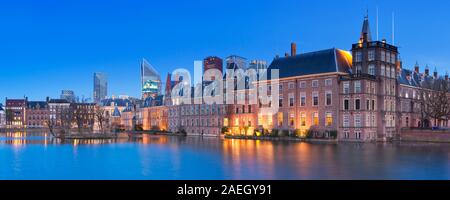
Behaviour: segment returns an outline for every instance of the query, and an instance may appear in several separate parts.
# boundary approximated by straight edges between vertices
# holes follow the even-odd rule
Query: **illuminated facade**
[[[6,126],[7,128],[16,129],[26,128],[26,104],[27,100],[25,99],[6,99],[6,105],[5,109],[6,119]]]

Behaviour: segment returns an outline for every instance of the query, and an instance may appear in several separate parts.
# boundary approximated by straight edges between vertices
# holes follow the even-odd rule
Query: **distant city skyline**
[[[304,2],[300,1],[218,1],[176,2],[179,6],[172,6],[173,3],[132,0],[124,4],[119,1],[110,1],[106,7],[101,2],[79,1],[71,3],[66,2],[18,0],[20,1],[0,3],[0,21],[5,31],[0,32],[0,68],[2,72],[0,76],[0,98],[22,98],[26,96],[31,100],[42,100],[46,97],[58,98],[63,89],[73,90],[79,96],[93,97],[92,74],[99,71],[107,73],[109,80],[109,96],[123,94],[137,97],[141,96],[140,62],[142,58],[147,58],[162,77],[176,68],[186,68],[192,70],[194,61],[200,61],[209,56],[217,56],[223,59],[231,55],[238,55],[251,60],[264,60],[269,64],[276,55],[282,56],[289,51],[291,41],[298,44],[298,53],[310,52],[334,47],[349,50],[355,41],[354,35],[360,32],[359,27],[368,8],[371,23],[372,37],[376,38],[376,7],[379,7],[379,39],[385,38],[390,42],[392,33],[392,12],[395,12],[395,45],[399,46],[404,68],[412,69],[417,60],[423,70],[427,64],[432,72],[436,67],[441,75],[450,70],[450,27],[448,23],[450,3],[441,1],[409,2],[374,0],[356,1],[352,0]],[[233,17],[228,9],[240,14]],[[420,15],[424,10],[428,10],[426,15]],[[203,12],[211,9],[212,13]]]

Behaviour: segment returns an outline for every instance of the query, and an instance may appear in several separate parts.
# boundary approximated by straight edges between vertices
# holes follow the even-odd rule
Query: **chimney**
[[[291,45],[291,56],[295,56],[297,54],[296,50],[297,52],[297,48],[296,43],[292,42]]]
[[[448,81],[449,81],[449,76],[448,71],[445,75],[445,80]]]
[[[279,59],[279,55],[277,54],[275,57],[275,59]]]
[[[289,54],[287,53],[285,53],[285,57],[289,57]]]
[[[433,74],[434,78],[437,79],[438,77],[438,73],[436,69]]]
[[[429,68],[430,67],[426,66],[425,71],[425,76],[429,76]]]

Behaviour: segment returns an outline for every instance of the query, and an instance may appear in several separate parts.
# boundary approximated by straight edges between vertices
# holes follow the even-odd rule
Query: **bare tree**
[[[54,132],[54,130],[56,127],[57,126],[56,119],[52,117],[51,117],[46,120],[46,124],[49,130],[49,131],[52,135],[54,137],[56,136]]]
[[[447,81],[441,80],[435,80],[430,89],[423,89],[419,91],[420,100],[419,100],[421,112],[421,126],[424,127],[428,126],[424,123],[430,120],[433,120],[435,125],[437,125],[443,120],[447,119],[450,115],[450,106],[449,91],[449,87]]]
[[[96,107],[95,114],[95,118],[98,123],[101,133],[105,133],[104,131],[105,126],[109,121],[109,115],[106,113],[107,112],[99,107]]]

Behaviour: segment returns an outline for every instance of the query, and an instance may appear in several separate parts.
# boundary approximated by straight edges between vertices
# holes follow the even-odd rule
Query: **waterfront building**
[[[56,127],[57,126],[70,126],[70,124],[65,124],[69,121],[71,121],[70,112],[71,114],[70,107],[71,103],[64,99],[49,99],[48,97],[47,103],[48,101],[48,106],[50,111],[50,115],[49,119],[51,120],[55,120]]]
[[[16,129],[25,128],[26,124],[26,105],[27,99],[6,99],[6,105],[5,109],[6,119],[6,127],[12,129]]]
[[[27,120],[26,119],[27,126],[25,127],[30,128],[47,128],[47,123],[49,119],[50,115],[50,110],[47,102],[45,101],[27,101],[26,104],[27,105],[26,110],[26,114]]]
[[[164,96],[161,95],[154,98],[152,97],[147,97],[143,103],[138,110],[139,113],[141,113],[142,119],[142,126],[143,130],[159,130],[164,131],[168,130],[168,107],[163,105]]]
[[[156,70],[147,60],[143,59],[141,63],[141,82],[142,86],[141,90],[142,94],[142,99],[144,99],[150,96],[155,97],[159,95],[160,95],[161,89],[161,77],[159,73]]]
[[[95,74],[94,72],[93,86],[94,90],[93,93],[94,103],[99,103],[99,102],[107,97],[108,93],[107,91],[108,89],[107,75],[105,73],[97,72]]]

